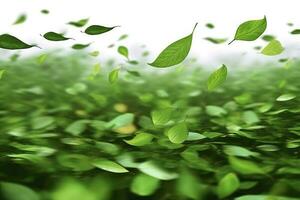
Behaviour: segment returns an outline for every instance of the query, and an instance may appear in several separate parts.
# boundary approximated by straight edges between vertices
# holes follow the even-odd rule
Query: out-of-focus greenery
[[[57,56],[48,55],[45,62],[39,63],[36,57],[12,62],[0,62],[1,69],[6,69],[0,83],[0,128],[1,132],[0,145],[0,200],[130,200],[137,199],[176,200],[187,199],[286,200],[299,199],[300,189],[300,65],[298,61],[268,65],[255,66],[246,68],[242,66],[237,69],[228,68],[231,72],[223,85],[211,92],[207,91],[206,81],[210,71],[202,68],[191,62],[177,68],[168,69],[167,73],[155,72],[146,72],[144,65],[127,66],[128,72],[122,66],[119,71],[118,79],[112,84],[108,81],[108,73],[117,67],[111,62],[103,62],[95,68],[93,63],[83,55]],[[175,142],[186,139],[183,143],[175,144],[168,139],[168,132],[183,134],[171,128],[183,123],[187,126],[188,138],[175,138]],[[133,68],[138,68],[139,74]]]

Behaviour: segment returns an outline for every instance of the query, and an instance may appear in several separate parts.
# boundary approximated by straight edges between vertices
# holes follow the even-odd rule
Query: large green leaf
[[[169,129],[168,128],[167,135],[168,137],[171,142],[177,144],[183,143],[187,138],[188,136],[188,129],[185,122],[182,122],[175,125]]]

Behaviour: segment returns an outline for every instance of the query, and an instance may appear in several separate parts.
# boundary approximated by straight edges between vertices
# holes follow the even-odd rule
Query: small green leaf
[[[71,134],[76,136],[81,134],[86,128],[87,120],[78,120],[76,121],[75,121],[67,126],[65,129],[66,132],[71,133]]]
[[[140,173],[134,177],[131,183],[130,189],[131,191],[132,192],[140,196],[148,196],[153,194],[158,188],[160,184],[160,183],[159,179],[153,177],[142,173]]]
[[[109,74],[109,82],[112,84],[116,82],[117,81],[120,69],[121,68],[119,68],[112,70]]]
[[[207,23],[205,26],[210,29],[213,29],[215,26],[211,23]]]
[[[124,34],[120,36],[118,40],[119,41],[123,40],[129,37],[128,36],[127,34]]]
[[[204,38],[204,39],[211,42],[215,44],[219,44],[223,43],[227,41],[227,38],[217,38],[208,37]]]
[[[187,139],[188,135],[188,129],[186,125],[186,123],[182,122],[183,123],[179,123],[172,127],[167,131],[167,135],[169,139],[172,143],[178,144],[182,143]]]
[[[261,39],[265,41],[268,41],[269,42],[275,39],[275,36],[271,35],[263,35]]]
[[[224,82],[225,82],[225,81],[227,77],[227,68],[223,63],[222,67],[212,73],[208,79],[207,84],[208,90],[211,91],[218,87],[219,86]]]
[[[151,116],[153,124],[156,125],[164,125],[170,120],[172,113],[172,109],[168,108],[169,109],[156,110],[151,112]]]
[[[117,163],[106,159],[98,159],[92,162],[94,163],[92,163],[94,166],[103,170],[115,173],[124,173],[128,172],[128,170],[124,168],[124,167]]]
[[[21,24],[25,22],[27,18],[26,14],[22,14],[19,16],[18,17],[14,23],[12,24],[14,25]]]
[[[266,29],[267,25],[267,20],[265,15],[263,19],[246,21],[240,25],[239,26],[235,34],[234,38],[229,44],[236,40],[250,41],[254,41],[255,40],[263,34]]]
[[[224,153],[230,156],[238,156],[243,157],[258,156],[259,154],[260,153],[253,152],[245,148],[240,146],[230,145],[227,145],[223,146],[223,149]]]
[[[48,32],[44,34],[43,37],[48,40],[51,41],[63,41],[71,39],[71,38],[64,37],[64,35],[59,33],[52,32]]]
[[[169,180],[176,179],[178,176],[178,174],[169,170],[167,170],[163,168],[161,168],[158,164],[153,161],[146,161],[138,166],[138,169],[142,172],[148,175],[161,180]]]
[[[49,14],[50,13],[49,10],[45,9],[42,9],[41,12],[43,14]]]
[[[134,114],[130,113],[127,113],[120,115],[116,117],[109,122],[109,126],[111,126],[113,128],[120,128],[132,123],[134,120]]]
[[[229,196],[233,193],[239,188],[240,184],[240,182],[236,174],[232,173],[229,173],[223,177],[219,182],[217,189],[217,191],[219,198],[224,198]]]
[[[88,23],[89,19],[90,18],[84,18],[86,19],[81,19],[77,21],[72,21],[67,24],[77,27],[83,27],[84,26]]]
[[[96,35],[104,33],[110,31],[115,28],[119,26],[108,27],[97,25],[93,25],[89,26],[88,28],[86,28],[84,32],[89,35]]]
[[[251,161],[246,160],[237,158],[235,157],[229,157],[229,162],[232,168],[237,172],[241,174],[246,174],[244,175],[251,174],[265,174],[265,171],[255,163]]]
[[[37,60],[38,64],[43,64],[47,58],[49,56],[47,54],[43,54],[39,56],[38,56]]]
[[[196,24],[191,34],[181,39],[174,42],[164,49],[159,55],[152,63],[147,63],[150,65],[154,67],[163,68],[172,66],[181,63],[187,56],[189,52],[191,47],[193,34],[197,24]]]
[[[118,49],[118,53],[122,55],[128,59],[129,59],[128,56],[128,51],[127,47],[123,46],[119,46]]]
[[[36,47],[36,45],[31,45],[27,44],[15,37],[11,35],[7,34],[4,34],[0,35],[0,48],[13,50],[18,49],[25,49],[33,47]]]
[[[130,140],[124,140],[126,143],[134,146],[143,146],[151,143],[151,142],[154,137],[152,134],[146,133],[138,133],[135,137]]]
[[[227,112],[224,108],[217,106],[212,105],[208,105],[207,107],[206,105],[206,113],[211,116],[221,117],[222,116],[227,114]]]
[[[89,44],[76,44],[72,45],[72,49],[79,50],[87,48],[89,46],[90,46],[91,43],[87,43]]]
[[[277,55],[282,53],[284,49],[281,44],[278,40],[274,40],[270,41],[268,45],[264,47],[262,51],[260,52],[265,55],[272,56]]]
[[[32,120],[32,128],[35,129],[41,129],[46,127],[54,123],[55,121],[55,119],[53,117],[49,116],[40,116],[42,117],[37,117]]]
[[[98,51],[92,51],[94,52],[90,52],[89,55],[95,57],[99,56],[100,52]]]
[[[3,75],[6,71],[5,69],[1,69],[0,72],[0,81],[2,79]]]
[[[127,72],[131,75],[138,77],[142,76],[141,75],[139,72],[131,70],[127,70]]]
[[[5,199],[6,200],[40,200],[40,198],[37,193],[28,187],[15,183],[5,182],[1,182],[0,185],[0,191],[1,197]]]
[[[295,30],[291,31],[291,34],[300,34],[300,29],[293,29]]]
[[[279,96],[276,100],[277,101],[288,101],[293,99],[296,98],[296,95],[292,94],[283,94]]]

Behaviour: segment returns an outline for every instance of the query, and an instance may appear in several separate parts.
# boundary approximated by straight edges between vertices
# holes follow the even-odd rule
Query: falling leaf
[[[269,42],[275,39],[275,36],[271,35],[263,35],[261,39],[265,41],[268,41]]]
[[[128,51],[127,47],[123,46],[119,46],[118,49],[118,53],[122,55],[128,59]]]
[[[18,49],[25,49],[33,47],[37,47],[37,45],[31,45],[27,44],[15,37],[11,35],[7,34],[4,34],[0,35],[0,48],[13,50]]]
[[[48,32],[44,34],[43,37],[48,40],[53,41],[63,41],[71,39],[71,38],[64,37],[64,35],[59,33],[52,32]]]
[[[117,81],[120,69],[121,68],[119,68],[112,70],[109,74],[109,82],[112,84],[116,82]]]
[[[223,63],[222,67],[212,73],[208,79],[207,84],[208,90],[212,91],[213,90],[218,87],[224,82],[225,82],[225,81],[227,77],[227,68]]]
[[[92,51],[94,52],[90,52],[89,55],[95,57],[96,57],[101,53],[98,51]]]
[[[291,31],[291,34],[300,34],[300,29],[293,29],[295,30]]]
[[[123,40],[129,37],[128,36],[127,34],[124,34],[120,36],[118,40],[119,41]]]
[[[67,24],[77,27],[83,27],[84,26],[88,23],[89,19],[90,18],[84,18],[86,19],[81,19],[77,21],[72,21]]]
[[[207,23],[205,26],[210,29],[213,29],[215,26],[211,23]]]
[[[93,25],[89,26],[88,28],[86,28],[84,32],[89,35],[96,35],[104,33],[110,31],[115,28],[119,26],[108,27],[97,25]]]
[[[265,174],[265,171],[259,166],[255,163],[247,160],[237,158],[232,156],[233,157],[229,157],[229,162],[232,168],[237,172],[241,174]]]
[[[27,18],[27,15],[26,14],[22,14],[19,16],[18,17],[14,23],[12,24],[14,25],[21,24],[25,22]]]
[[[234,38],[229,44],[230,44],[236,40],[250,41],[254,41],[255,40],[263,34],[266,29],[267,25],[267,20],[265,15],[263,19],[255,20],[253,20],[247,21],[241,24],[236,31]]]
[[[39,56],[38,56],[37,60],[38,64],[43,64],[47,58],[49,56],[47,54],[43,54]]]
[[[204,38],[204,39],[211,42],[215,44],[219,44],[223,43],[227,41],[227,38],[217,38],[208,37]]]
[[[232,173],[229,173],[223,177],[219,182],[217,189],[217,191],[219,198],[224,198],[229,196],[233,193],[239,188],[240,184],[240,182],[236,174]]]
[[[187,123],[181,122],[183,123],[179,123],[170,128],[167,132],[167,135],[169,139],[172,143],[178,144],[182,143],[187,139],[188,135],[188,130],[186,124]]]
[[[2,79],[3,75],[4,74],[6,70],[2,69],[0,71],[0,81]]]
[[[190,50],[194,31],[197,25],[197,23],[196,23],[191,34],[181,39],[174,42],[164,49],[152,63],[147,63],[150,65],[154,67],[163,68],[168,67],[179,64],[180,63],[186,58]]]
[[[86,43],[88,44],[76,44],[72,45],[72,49],[79,50],[84,49],[90,46],[91,43]]]
[[[20,184],[8,182],[2,182],[0,183],[1,191],[1,197],[5,199],[6,200],[40,200],[40,198],[38,194],[30,188],[26,186]]]
[[[45,9],[42,9],[41,12],[43,14],[49,14],[50,13],[49,10]]]
[[[262,54],[270,56],[278,55],[282,53],[284,49],[281,44],[278,40],[274,40],[270,41],[268,45],[263,48],[261,52]]]

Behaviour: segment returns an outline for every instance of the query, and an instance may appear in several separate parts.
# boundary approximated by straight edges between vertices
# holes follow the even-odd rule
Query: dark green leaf
[[[295,30],[291,31],[291,34],[300,34],[300,29],[293,29]]]
[[[204,38],[204,39],[211,42],[215,44],[219,44],[223,43],[227,41],[227,38],[217,38],[208,37]]]
[[[15,37],[11,35],[7,34],[4,34],[0,35],[0,48],[13,50],[18,49],[25,49],[33,47],[36,47],[36,45],[31,45],[27,44]]]
[[[102,34],[106,32],[110,31],[115,28],[119,26],[108,27],[97,25],[93,25],[89,26],[88,28],[86,28],[84,32],[87,34],[91,35],[95,35]]]
[[[27,18],[26,14],[22,14],[19,16],[18,17],[14,23],[12,24],[14,25],[21,24],[25,22]]]
[[[71,38],[64,37],[64,35],[59,33],[52,32],[48,32],[44,34],[43,37],[48,40],[51,41],[63,41],[71,39]]]

